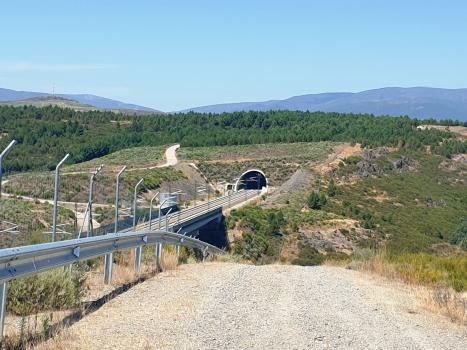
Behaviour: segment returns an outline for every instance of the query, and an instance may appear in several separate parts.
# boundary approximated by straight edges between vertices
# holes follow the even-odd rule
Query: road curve
[[[297,349],[467,349],[466,333],[439,316],[427,312],[417,307],[417,300],[412,297],[405,287],[397,287],[374,282],[370,278],[355,271],[329,267],[307,267],[274,265],[259,266],[213,263],[184,265],[179,270],[162,273],[119,296],[71,327],[68,334],[63,334],[64,348],[79,349]]]
[[[178,160],[176,156],[176,151],[179,147],[180,149],[180,144],[177,144],[167,148],[165,155],[166,159],[166,163],[156,167],[166,167],[176,165],[178,162]]]

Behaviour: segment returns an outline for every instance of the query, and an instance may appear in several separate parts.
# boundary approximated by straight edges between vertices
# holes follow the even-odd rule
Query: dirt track
[[[68,335],[63,335],[70,340],[62,344],[65,348],[86,349],[321,349],[329,348],[350,349],[467,349],[465,329],[456,328],[445,319],[417,308],[417,301],[408,292],[406,288],[379,285],[366,276],[354,271],[331,267],[257,266],[210,263],[210,264],[186,265],[177,271],[163,273],[121,295],[70,328]]]

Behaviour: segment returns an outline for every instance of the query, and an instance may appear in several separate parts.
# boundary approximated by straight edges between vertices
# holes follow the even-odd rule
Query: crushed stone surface
[[[69,343],[66,347],[72,349],[467,349],[467,335],[464,328],[455,327],[443,317],[429,313],[417,307],[417,300],[404,288],[380,283],[358,272],[334,267],[307,267],[274,265],[260,266],[214,263],[183,265],[179,270],[162,273],[117,297],[67,330]]]

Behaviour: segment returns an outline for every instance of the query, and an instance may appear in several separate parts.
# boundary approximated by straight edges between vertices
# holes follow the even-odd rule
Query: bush
[[[450,243],[453,244],[461,246],[463,248],[467,248],[467,219],[464,219],[460,221],[458,230],[450,237]]]
[[[314,247],[310,245],[306,245],[299,244],[300,251],[298,255],[298,258],[292,261],[292,265],[308,266],[312,266],[319,265],[323,263],[326,257],[322,254]]]
[[[14,281],[8,283],[7,306],[7,311],[20,316],[25,316],[46,310],[55,309],[61,310],[75,307],[78,303],[82,284],[84,283],[84,279],[79,272],[75,272],[71,275],[60,268]]]

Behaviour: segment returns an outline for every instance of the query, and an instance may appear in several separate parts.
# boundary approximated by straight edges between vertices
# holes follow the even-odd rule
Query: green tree
[[[327,192],[330,197],[334,197],[337,194],[338,190],[338,189],[333,179],[332,178],[327,189]]]
[[[320,203],[320,197],[317,193],[313,191],[308,197],[307,200],[307,204],[310,209],[319,209],[321,208]]]

